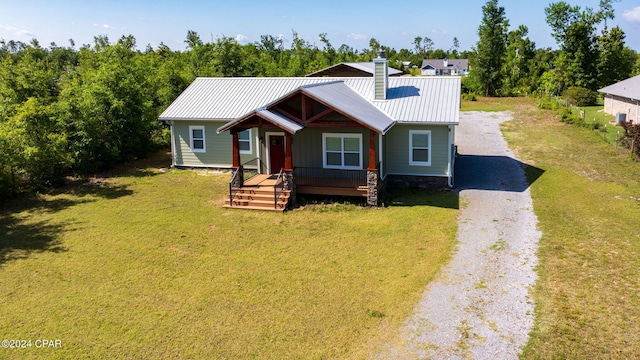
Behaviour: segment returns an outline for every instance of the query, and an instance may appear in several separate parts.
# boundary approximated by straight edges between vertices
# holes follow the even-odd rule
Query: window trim
[[[242,142],[248,142],[249,146],[249,150],[240,150],[240,154],[252,154],[253,152],[253,147],[251,135],[251,129],[246,129],[248,130],[245,130],[238,132],[238,135],[243,132],[248,132],[249,135],[247,139],[240,139],[240,136],[238,139],[239,143]]]
[[[202,153],[206,152],[206,137],[205,126],[199,125],[191,125],[193,126],[189,126],[189,130],[190,148],[192,152],[197,153]],[[202,130],[202,142],[203,146],[202,149],[198,148],[195,148],[194,144],[194,140],[200,140],[200,138],[194,138],[193,133],[194,130]]]
[[[431,130],[409,130],[409,165],[414,166],[431,166],[432,154],[432,139]],[[428,135],[428,143],[427,147],[413,147],[413,135],[415,134]],[[427,149],[428,153],[428,161],[413,161],[413,149]]]
[[[322,133],[323,161],[323,168],[330,169],[360,170],[364,169],[363,168],[363,145],[362,134],[356,133]],[[345,166],[344,163],[344,138],[354,138],[358,139],[359,143],[359,148],[358,152],[359,164],[358,166]],[[341,138],[341,163],[344,165],[327,165],[327,156],[326,139],[329,138]]]

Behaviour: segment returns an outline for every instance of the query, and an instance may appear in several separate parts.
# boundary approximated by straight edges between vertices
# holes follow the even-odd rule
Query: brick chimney
[[[384,52],[380,51],[379,50],[377,58],[373,59],[374,65],[374,90],[375,94],[374,99],[377,100],[386,100],[387,96],[388,82],[388,61],[384,56]]]

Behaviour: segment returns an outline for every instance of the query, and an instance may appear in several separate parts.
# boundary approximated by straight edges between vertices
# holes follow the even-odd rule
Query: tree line
[[[506,96],[536,94],[559,95],[571,87],[578,86],[593,90],[638,73],[638,55],[624,44],[625,34],[617,27],[595,34],[595,26],[613,17],[610,1],[602,0],[600,10],[585,9],[562,2],[554,3],[545,9],[547,20],[559,45],[559,50],[537,49],[528,36],[528,29],[523,25],[511,31],[503,8],[494,0],[489,0],[482,9],[484,17],[478,29],[479,41],[471,51],[460,51],[457,37],[448,49],[435,49],[433,41],[427,37],[415,37],[412,49],[395,50],[371,38],[367,49],[357,50],[344,44],[335,48],[324,33],[319,35],[319,45],[303,40],[294,30],[289,47],[280,36],[264,35],[255,43],[241,44],[231,37],[221,37],[205,43],[195,31],[187,31],[184,51],[173,50],[164,44],[139,50],[133,35],[124,36],[112,43],[107,36],[96,36],[93,43],[77,47],[71,39],[67,47],[54,44],[43,48],[35,38],[29,43],[0,40],[0,198],[10,196],[25,189],[39,189],[61,184],[67,175],[87,176],[121,163],[146,156],[169,143],[169,131],[157,122],[158,115],[197,77],[263,76],[274,77],[302,76],[341,62],[371,61],[379,50],[383,50],[391,66],[415,75],[420,69],[403,67],[403,61],[419,66],[424,58],[469,58],[471,64],[470,75],[463,80],[463,91],[491,96]]]
[[[614,18],[613,0],[600,0],[598,9],[573,5],[563,1],[552,3],[545,8],[546,21],[551,29],[551,33],[558,45],[559,50],[543,49],[536,49],[535,44],[528,37],[528,28],[523,25],[511,30],[504,7],[500,6],[498,0],[489,0],[482,8],[483,16],[478,31],[479,39],[470,58],[470,76],[465,80],[466,90],[487,96],[508,96],[534,94],[557,96],[561,95],[570,88],[578,88],[593,91],[640,73],[640,59],[635,51],[626,46],[624,32],[618,27],[608,28],[607,21]],[[597,34],[598,27],[603,29]]]

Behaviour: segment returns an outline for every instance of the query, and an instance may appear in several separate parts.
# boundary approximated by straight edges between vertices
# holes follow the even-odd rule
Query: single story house
[[[307,77],[372,77],[375,71],[373,62],[343,62],[307,75]],[[399,76],[404,75],[402,71],[392,68],[388,68],[388,76]]]
[[[633,77],[608,86],[598,90],[600,92],[604,94],[604,112],[611,115],[625,114],[626,121],[636,124],[640,124],[640,75]]]
[[[246,189],[248,185],[265,187],[262,200],[281,210],[291,203],[295,204],[297,194],[365,196],[369,205],[378,204],[378,192],[382,186],[404,186],[411,183],[427,186],[445,187],[453,185],[455,146],[455,128],[459,120],[460,96],[460,79],[456,77],[388,77],[387,59],[380,57],[373,60],[374,77],[228,78],[198,78],[160,115],[159,120],[169,125],[171,130],[172,165],[178,167],[228,168],[233,171],[227,206],[258,205],[256,189]],[[260,175],[249,180],[247,172]]]
[[[468,59],[443,59],[424,59],[421,66],[421,75],[440,76],[456,75],[463,76],[468,75],[469,70]]]

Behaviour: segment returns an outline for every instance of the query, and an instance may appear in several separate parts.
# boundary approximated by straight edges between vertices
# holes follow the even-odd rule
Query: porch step
[[[233,199],[226,198],[224,207],[231,208],[276,211],[284,211],[287,207],[289,202],[290,194],[290,190],[283,190],[279,195],[277,202],[274,203],[274,190],[272,186],[258,186],[254,187],[245,187],[234,189],[234,194]]]

